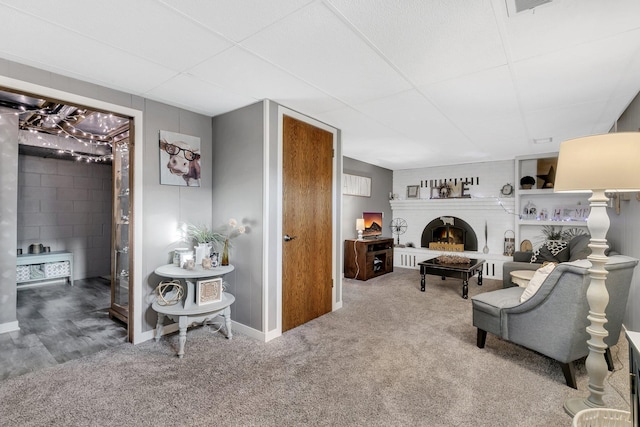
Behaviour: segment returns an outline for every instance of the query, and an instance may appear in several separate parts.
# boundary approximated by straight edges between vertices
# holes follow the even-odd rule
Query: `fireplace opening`
[[[478,251],[477,237],[472,227],[462,219],[455,217],[439,217],[429,222],[423,231],[421,241],[421,247],[443,250],[462,251]]]

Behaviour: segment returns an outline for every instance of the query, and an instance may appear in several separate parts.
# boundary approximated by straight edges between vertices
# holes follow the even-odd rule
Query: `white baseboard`
[[[0,324],[0,334],[16,331],[20,330],[19,326],[19,322],[17,320],[12,322],[8,322]]]

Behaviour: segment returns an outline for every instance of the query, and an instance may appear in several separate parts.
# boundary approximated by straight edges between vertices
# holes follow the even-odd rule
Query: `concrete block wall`
[[[50,247],[52,251],[66,250],[74,253],[74,280],[109,275],[111,268],[111,222],[112,200],[112,165],[20,155],[18,169],[18,226],[17,247],[28,253],[29,245],[39,243]]]

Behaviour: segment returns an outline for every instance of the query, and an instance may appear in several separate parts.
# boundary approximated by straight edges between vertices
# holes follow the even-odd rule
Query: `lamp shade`
[[[583,137],[561,142],[554,186],[554,191],[559,192],[600,190],[611,191],[640,191],[640,132],[623,132]]]
[[[357,231],[361,231],[365,230],[364,218],[358,218],[356,221],[356,229]]]

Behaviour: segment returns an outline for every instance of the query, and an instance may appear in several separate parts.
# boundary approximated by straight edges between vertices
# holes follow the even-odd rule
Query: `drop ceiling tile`
[[[498,116],[512,116],[519,113],[519,107],[516,92],[508,66],[502,66],[423,86],[418,88],[425,96],[433,102],[442,113],[456,123],[471,121],[480,121]]]
[[[147,92],[145,96],[152,99],[192,111],[207,115],[213,116],[227,112],[257,102],[257,99],[249,97],[226,90],[218,86],[210,84],[192,76],[184,74],[177,76],[157,87]]]
[[[227,88],[237,93],[260,99],[270,99],[295,110],[311,115],[319,112],[333,110],[343,107],[344,104],[268,62],[254,55],[239,47],[234,47],[208,60],[189,70],[190,74],[210,83]]]
[[[164,3],[186,15],[210,29],[234,41],[240,41],[253,34],[269,26],[295,11],[313,2],[313,0],[280,0],[276,2],[272,2],[249,0],[219,1],[184,0],[159,0]]]
[[[407,137],[421,139],[426,141],[441,142],[445,140],[454,145],[461,143],[468,142],[468,138],[439,110],[428,100],[416,90],[410,90],[398,94],[361,104],[357,104],[355,108],[377,121]]]
[[[513,115],[487,117],[489,116],[483,116],[477,119],[472,119],[456,122],[460,128],[471,140],[474,146],[485,147],[487,152],[491,152],[492,148],[496,148],[501,144],[507,146],[530,142],[525,124],[520,114]]]
[[[566,0],[554,1],[544,7],[538,8],[533,12],[526,12],[507,17],[505,5],[503,0],[493,0],[497,19],[503,23],[509,47],[510,58],[515,61],[526,59],[590,42],[640,28],[640,3],[636,0],[619,0],[614,3],[598,0]]]
[[[640,47],[640,32],[633,32],[623,35],[592,42],[534,58],[517,62],[513,66],[516,83],[524,111],[527,112],[573,104],[582,104],[595,100],[605,100],[615,93],[617,86],[630,64],[629,52],[637,52]]]
[[[140,93],[151,88],[172,76],[174,72],[145,60],[106,45],[96,45],[95,41],[43,21],[37,20],[38,32],[23,31],[25,14],[10,8],[2,8],[1,12],[5,21],[0,28],[0,57],[4,58],[52,72],[136,94]],[[55,34],[60,40],[73,40],[73,50],[58,47],[49,42],[43,43],[42,34]],[[20,34],[20,43],[16,43],[16,34]],[[128,71],[123,73],[124,66]]]
[[[416,85],[422,85],[505,64],[506,58],[490,0],[453,0],[436,2],[420,0],[391,1],[383,0],[328,0],[337,10],[369,40]]]
[[[137,0],[133,2],[126,0],[111,0],[106,8],[102,2],[82,2],[82,7],[76,2],[69,1],[57,2],[42,0],[26,1],[4,1],[13,7],[28,14],[50,22],[72,33],[70,37],[61,37],[58,30],[48,33],[38,29],[41,44],[43,34],[55,34],[52,40],[47,40],[44,44],[55,50],[74,53],[78,51],[76,41],[79,34],[115,49],[119,49],[177,71],[181,71],[201,61],[202,59],[220,52],[233,44],[154,0]],[[93,48],[82,52],[83,57],[91,56],[96,57],[102,55],[102,49]]]
[[[347,103],[356,103],[409,89],[409,83],[404,79],[364,41],[321,3],[313,4],[289,16],[268,28],[242,42],[243,47],[271,62],[276,63],[289,72],[325,92]]]
[[[581,105],[573,105],[536,111],[528,114],[527,120],[530,133],[533,138],[544,137],[552,137],[554,144],[559,144],[565,140],[583,136],[608,132],[613,123],[607,123],[607,118],[603,114],[607,105],[606,101],[600,102],[591,102]]]

